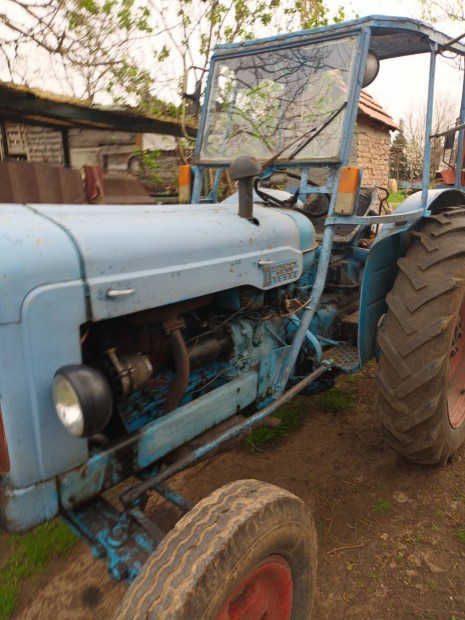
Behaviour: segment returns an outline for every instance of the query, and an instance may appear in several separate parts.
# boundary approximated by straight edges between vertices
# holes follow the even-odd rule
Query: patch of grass
[[[13,612],[17,604],[22,580],[35,575],[43,573],[47,563],[52,557],[69,552],[78,539],[65,524],[59,521],[53,521],[42,525],[31,532],[23,535],[14,535],[10,537],[9,542],[12,548],[12,553],[7,560],[0,564],[0,620],[8,620]]]
[[[261,427],[254,430],[245,440],[246,445],[253,451],[261,451],[281,437],[289,435],[299,427],[301,420],[303,404],[305,401],[305,397],[301,397],[293,400],[289,403],[281,408],[273,417],[280,419],[280,424],[273,428],[265,427]],[[354,405],[354,400],[351,389],[347,389],[337,385],[316,397],[316,404],[323,410],[329,412],[339,412],[350,410]]]
[[[406,197],[405,196],[403,192],[399,191],[395,193],[391,193],[389,196],[388,201],[391,206],[396,205],[404,201]]]
[[[387,512],[392,509],[392,505],[390,501],[385,499],[382,499],[377,501],[374,505],[372,509],[373,511],[374,512],[379,514]]]
[[[2,585],[0,581],[0,620],[8,620],[11,616],[17,604],[19,589],[15,584],[6,585]]]
[[[350,410],[354,404],[354,400],[351,392],[343,387],[337,385],[329,390],[321,394],[317,398],[318,405],[322,410],[330,412],[340,412]]]
[[[268,446],[281,437],[288,435],[297,429],[300,424],[303,399],[296,398],[288,404],[282,407],[273,417],[279,419],[280,423],[275,427],[261,427],[253,430],[249,436],[245,440],[246,445],[253,451],[263,451]]]
[[[461,529],[457,531],[457,538],[461,543],[465,544],[465,529]]]

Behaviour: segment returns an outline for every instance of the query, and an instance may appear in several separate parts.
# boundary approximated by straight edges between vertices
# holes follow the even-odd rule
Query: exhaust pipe
[[[253,219],[253,181],[254,177],[261,173],[262,169],[260,164],[256,158],[249,156],[240,156],[233,161],[230,168],[231,179],[238,181],[239,191],[239,216],[252,221]]]

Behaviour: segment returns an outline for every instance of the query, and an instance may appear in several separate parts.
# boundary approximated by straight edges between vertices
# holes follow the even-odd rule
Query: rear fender
[[[398,271],[397,260],[404,255],[410,245],[409,230],[416,227],[423,217],[400,226],[394,223],[383,225],[379,234],[369,253],[365,266],[362,283],[360,300],[358,342],[360,360],[363,365],[375,354],[377,325],[380,319],[387,309],[386,296],[392,288]],[[428,192],[426,204],[427,209],[425,217],[439,213],[447,208],[465,205],[465,192],[455,189],[434,189]],[[407,198],[395,213],[410,212],[421,207],[421,191]]]

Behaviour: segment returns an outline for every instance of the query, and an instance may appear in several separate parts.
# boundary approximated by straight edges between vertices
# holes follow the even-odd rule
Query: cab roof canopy
[[[273,43],[280,45],[286,44],[301,39],[305,41],[323,39],[336,36],[350,35],[367,29],[371,30],[372,35],[369,48],[377,55],[380,60],[414,54],[431,52],[431,43],[437,43],[440,49],[455,39],[436,30],[429,25],[421,21],[406,17],[374,15],[315,29],[279,35],[263,39],[216,46],[215,53],[220,55],[241,50],[260,48],[264,43],[268,46]],[[465,56],[465,45],[459,42],[454,42],[448,49],[452,52]]]
[[[90,105],[85,101],[73,98],[64,97],[9,83],[0,82],[0,122],[12,122],[26,124],[36,124],[62,130],[78,127],[90,129],[102,129],[124,131],[140,133],[156,133],[178,137],[183,136],[181,123],[174,119],[157,117],[142,113],[132,108],[124,109],[104,107]],[[196,129],[192,126],[187,126],[187,132],[195,138]]]

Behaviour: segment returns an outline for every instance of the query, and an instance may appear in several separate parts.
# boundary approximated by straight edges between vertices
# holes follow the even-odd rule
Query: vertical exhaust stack
[[[252,221],[253,219],[253,181],[254,177],[262,172],[261,166],[256,158],[249,156],[240,156],[233,161],[230,168],[230,172],[232,179],[238,181],[239,191],[239,216]]]

